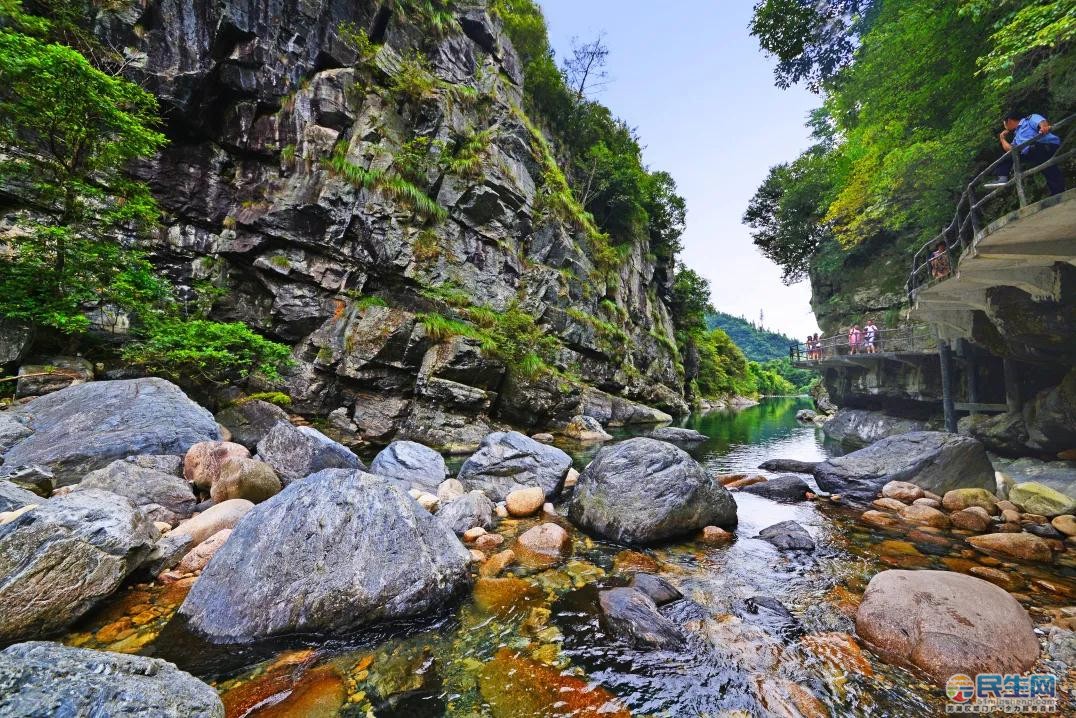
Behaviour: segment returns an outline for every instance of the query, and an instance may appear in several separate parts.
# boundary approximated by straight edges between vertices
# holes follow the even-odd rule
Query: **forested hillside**
[[[786,282],[811,279],[814,311],[822,328],[829,333],[872,312],[890,326],[899,320],[913,251],[949,224],[957,197],[969,179],[1001,154],[998,139],[1003,114],[1010,110],[1025,115],[1034,112],[1055,120],[1076,111],[1076,17],[1071,0],[1049,2],[965,0],[941,3],[925,0],[894,2],[848,0],[808,3],[791,0],[763,0],[756,8],[752,29],[764,49],[777,58],[776,84],[803,83],[819,94],[819,107],[809,121],[815,143],[800,156],[772,168],[744,215],[758,247],[784,270]]]
[[[775,359],[787,358],[790,345],[796,343],[796,339],[762,328],[744,318],[718,311],[706,316],[708,328],[717,328],[725,331],[748,358],[754,361],[763,362]]]

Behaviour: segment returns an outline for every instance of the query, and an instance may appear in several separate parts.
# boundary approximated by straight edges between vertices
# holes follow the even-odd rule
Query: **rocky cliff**
[[[560,422],[581,411],[611,422],[662,419],[662,411],[683,412],[683,377],[666,300],[671,266],[659,266],[644,238],[607,247],[563,197],[566,187],[550,142],[521,109],[523,77],[517,54],[484,3],[456,3],[448,18],[423,16],[418,3],[359,0],[192,0],[150,0],[97,11],[94,33],[128,58],[124,73],[158,96],[170,144],[159,157],[135,171],[152,186],[166,219],[150,250],[189,299],[214,299],[213,318],[240,321],[294,346],[297,365],[286,381],[297,412],[333,416],[337,424],[371,439],[410,438],[441,447],[471,446],[499,423],[532,427]]]

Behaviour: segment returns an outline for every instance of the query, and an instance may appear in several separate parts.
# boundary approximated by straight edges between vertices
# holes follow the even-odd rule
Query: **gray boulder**
[[[370,472],[377,475],[405,481],[415,488],[435,492],[437,488],[448,476],[448,469],[444,459],[439,452],[413,441],[394,441],[377,454],[370,466]]]
[[[709,437],[695,430],[676,427],[661,427],[653,430],[649,433],[649,437],[657,440],[681,444],[690,444],[705,442]]]
[[[37,466],[27,466],[23,467],[6,467],[9,472],[5,475],[4,479],[43,498],[48,498],[55,489],[55,475],[45,467]]]
[[[70,387],[35,399],[12,411],[34,432],[4,452],[4,466],[43,465],[54,471],[59,487],[76,483],[86,474],[125,456],[143,454],[184,454],[191,445],[200,441],[219,439],[219,431],[212,414],[189,399],[177,386],[163,379],[153,377],[129,380],[91,382]]]
[[[581,528],[616,541],[628,543],[649,543],[692,533],[710,524],[730,528],[736,525],[736,505],[730,493],[712,478],[684,451],[670,444],[649,438],[634,438],[602,449],[580,475],[569,509],[569,518]]]
[[[394,483],[361,471],[329,469],[287,486],[281,493],[254,507],[234,529],[227,542],[218,550],[180,608],[192,629],[219,643],[248,643],[269,637],[300,633],[337,633],[375,622],[413,616],[440,606],[469,580],[470,555],[456,536]]]
[[[87,474],[77,486],[75,490],[98,489],[127,497],[135,506],[142,507],[155,503],[170,512],[172,517],[150,516],[155,520],[164,520],[171,523],[176,519],[188,518],[194,511],[197,501],[190,484],[178,476],[142,466],[126,460],[117,460],[103,468]]]
[[[0,512],[8,512],[22,507],[28,505],[42,503],[43,499],[39,496],[9,481],[4,480],[0,480]]]
[[[328,468],[365,469],[364,465],[353,452],[312,427],[296,427],[286,420],[276,424],[257,445],[257,456],[274,469],[284,486]]]
[[[562,431],[563,436],[582,442],[606,441],[612,439],[611,435],[607,433],[599,421],[593,417],[582,415],[577,415],[570,420]]]
[[[791,459],[785,459],[780,458],[768,460],[759,465],[759,468],[768,471],[800,473],[809,474],[813,473],[819,462],[810,462]]]
[[[241,402],[224,409],[217,413],[216,420],[232,434],[231,440],[248,448],[254,450],[257,445],[276,424],[290,420],[286,412],[278,406],[261,400],[250,400]]]
[[[42,359],[32,364],[24,365],[19,368],[16,390],[16,396],[20,397],[41,396],[71,386],[93,381],[94,375],[93,365],[84,358],[68,356],[56,356]]]
[[[820,463],[815,468],[815,477],[820,488],[856,501],[867,502],[875,498],[883,485],[891,481],[906,481],[939,495],[958,488],[982,488],[993,492],[997,489],[994,471],[981,443],[972,438],[943,432],[912,432],[883,439],[864,449]]]
[[[121,496],[92,488],[51,499],[0,527],[0,642],[45,636],[62,630],[118,588],[124,579],[143,562],[152,549],[158,533],[148,518]]]
[[[518,432],[493,432],[483,439],[479,448],[461,467],[458,478],[468,490],[480,490],[495,502],[505,500],[508,494],[517,489],[535,486],[541,487],[548,498],[555,495],[559,490],[572,462],[571,458],[562,450],[536,441]]]
[[[37,718],[47,716],[110,718],[149,716],[156,718],[223,718],[225,714],[221,700],[214,689],[168,662],[155,658],[70,647],[50,642],[27,642],[11,646],[0,652],[0,714],[8,718]]]
[[[660,606],[682,598],[681,592],[663,578],[649,573],[641,572],[634,575],[630,583],[630,587],[642,592],[651,598],[656,605]]]
[[[811,551],[815,550],[815,544],[809,533],[798,523],[794,521],[784,521],[763,529],[756,537],[769,543],[781,551],[791,551],[796,550]]]
[[[614,588],[599,592],[599,604],[603,621],[612,633],[640,647],[660,649],[674,649],[682,647],[686,641],[684,635],[674,623],[660,613],[653,599],[645,593],[634,588]]]
[[[773,597],[760,595],[748,598],[737,602],[733,608],[735,614],[769,633],[787,641],[803,634],[803,628],[800,622],[783,603]]]
[[[843,409],[824,423],[823,430],[828,437],[852,447],[860,447],[867,446],[887,437],[915,431],[929,430],[928,422],[889,416],[881,412],[853,409]]]
[[[24,416],[23,418],[10,411],[0,412],[0,455],[1,455],[23,439],[31,435],[34,432],[26,425]]]
[[[449,502],[438,510],[436,517],[456,534],[461,535],[466,531],[472,528],[479,527],[489,530],[494,527],[494,503],[480,491],[472,491]]]
[[[806,493],[812,489],[807,483],[797,476],[791,475],[785,475],[769,479],[767,481],[743,487],[737,490],[744,493],[748,493],[764,497],[779,502],[797,502],[806,499]]]

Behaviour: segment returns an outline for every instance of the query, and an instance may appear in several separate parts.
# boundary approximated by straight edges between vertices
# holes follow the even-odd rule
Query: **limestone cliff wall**
[[[661,418],[633,401],[673,412],[684,411],[682,371],[665,300],[671,267],[657,265],[644,240],[620,248],[612,265],[596,266],[589,236],[553,205],[548,145],[521,110],[523,78],[517,56],[498,24],[480,2],[458,8],[455,22],[442,33],[391,10],[395,4],[363,0],[152,0],[126,3],[95,16],[96,34],[129,58],[125,73],[158,96],[171,143],[159,158],[136,171],[151,183],[167,219],[151,250],[188,294],[211,285],[219,294],[213,318],[239,320],[294,346],[298,365],[288,380],[296,411],[319,416],[341,408],[368,438],[412,437],[439,446],[467,445],[500,422],[537,427],[585,411],[615,422]],[[465,309],[482,308],[501,315],[514,306],[557,338],[555,375],[533,381],[513,371],[479,339],[431,333],[427,316],[464,320]],[[405,175],[446,212],[433,218],[413,196],[368,179],[382,171],[388,176]],[[455,170],[437,156],[470,142],[472,162]],[[328,165],[334,153],[365,172],[365,183]],[[401,166],[416,147],[430,150],[418,169]],[[375,45],[365,49],[354,31],[363,30]]]

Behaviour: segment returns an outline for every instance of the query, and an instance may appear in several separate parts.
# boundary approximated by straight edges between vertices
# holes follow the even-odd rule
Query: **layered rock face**
[[[244,321],[257,330],[294,345],[298,366],[288,380],[297,413],[324,414],[342,407],[366,439],[413,439],[439,448],[471,450],[482,436],[505,423],[535,426],[610,407],[628,420],[653,418],[655,412],[631,408],[636,401],[672,413],[686,410],[666,302],[671,267],[657,265],[644,239],[622,245],[599,265],[595,243],[556,202],[555,150],[523,114],[521,64],[499,25],[480,4],[456,11],[458,23],[442,33],[424,30],[421,18],[403,19],[373,0],[275,1],[197,0],[183,5],[157,1],[96,14],[95,30],[110,46],[127,48],[130,76],[160,98],[171,143],[159,158],[136,171],[152,185],[168,220],[152,250],[185,292],[206,281],[226,290],[213,318]],[[510,307],[557,338],[548,363],[574,380],[533,381],[514,369],[510,351],[492,349],[471,331],[445,331],[437,319],[501,318]]]

